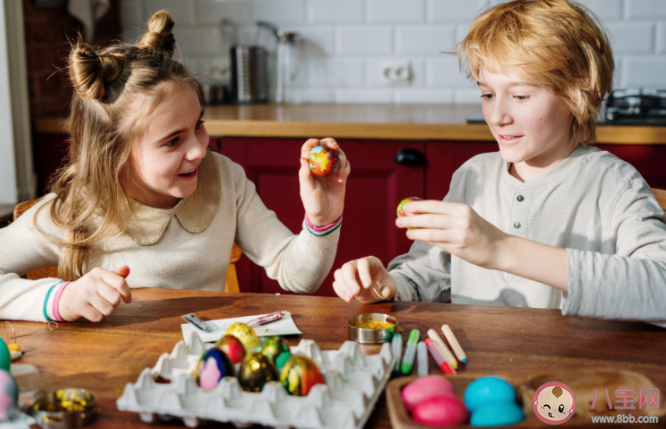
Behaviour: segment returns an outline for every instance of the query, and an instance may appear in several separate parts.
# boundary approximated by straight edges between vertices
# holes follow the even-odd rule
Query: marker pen
[[[416,349],[420,334],[419,330],[413,329],[410,333],[405,353],[401,367],[401,372],[404,376],[411,372],[416,352]]]

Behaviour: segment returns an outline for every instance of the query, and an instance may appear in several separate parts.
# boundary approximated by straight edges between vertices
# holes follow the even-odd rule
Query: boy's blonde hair
[[[482,68],[494,74],[511,74],[521,79],[547,87],[564,102],[573,114],[572,141],[574,148],[595,139],[596,114],[600,112],[603,99],[612,88],[614,61],[607,35],[599,19],[587,8],[574,2],[565,0],[515,0],[495,7],[478,16],[470,26],[468,34],[459,46],[458,52],[461,70],[467,60],[469,68],[467,76],[478,80]]]
[[[57,195],[50,206],[50,216],[55,225],[67,231],[63,240],[50,239],[62,247],[58,268],[58,277],[72,282],[90,270],[92,245],[105,237],[123,232],[133,216],[127,186],[130,180],[129,163],[132,144],[142,133],[155,108],[173,93],[174,86],[194,89],[201,96],[199,83],[187,70],[183,64],[172,57],[175,46],[175,39],[172,33],[174,23],[166,11],[159,11],[150,18],[147,31],[137,45],[120,43],[98,50],[80,41],[73,46],[69,58],[69,74],[74,90],[69,121],[71,137],[68,162],[57,174],[51,185],[51,191]],[[143,103],[137,103],[137,95],[146,95]],[[99,216],[99,222],[92,222],[92,215]]]

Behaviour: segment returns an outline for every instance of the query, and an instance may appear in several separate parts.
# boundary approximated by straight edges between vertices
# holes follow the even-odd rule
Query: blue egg
[[[198,362],[195,374],[197,383],[202,389],[209,390],[215,389],[221,379],[227,376],[234,376],[234,370],[233,365],[227,355],[218,348],[211,348],[202,354]]]
[[[7,420],[16,412],[18,404],[18,390],[16,382],[9,372],[0,369],[0,421],[4,421]]]
[[[525,415],[523,411],[518,405],[513,402],[492,402],[481,405],[471,414],[470,423],[471,426],[498,426],[517,424],[525,419]]]
[[[512,386],[506,381],[498,377],[490,376],[482,377],[470,383],[465,391],[464,398],[465,404],[470,412],[474,412],[476,408],[486,403],[499,402],[515,402],[516,395]]]

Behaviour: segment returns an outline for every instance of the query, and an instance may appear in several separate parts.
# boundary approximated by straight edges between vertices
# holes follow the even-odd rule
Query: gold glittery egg
[[[260,392],[266,383],[272,381],[277,381],[278,377],[277,372],[271,359],[260,352],[253,352],[247,354],[241,363],[238,376],[239,382],[243,390],[253,392]]]
[[[247,352],[252,351],[258,347],[260,343],[258,337],[253,329],[248,325],[244,323],[239,322],[233,324],[229,327],[225,333],[225,335],[231,335],[239,339],[242,344]]]

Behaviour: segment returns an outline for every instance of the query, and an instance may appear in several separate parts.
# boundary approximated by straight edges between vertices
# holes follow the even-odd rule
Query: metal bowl
[[[34,417],[38,425],[46,429],[65,429],[82,427],[90,424],[97,418],[98,410],[95,394],[85,389],[68,388],[50,392],[39,398],[33,407],[34,413]]]
[[[389,315],[376,313],[358,315],[348,320],[349,338],[360,343],[383,343],[391,340],[398,327],[398,320],[394,317]],[[384,329],[369,329],[359,328],[358,325],[364,322],[370,322],[375,321],[390,323],[394,325],[392,328]]]

